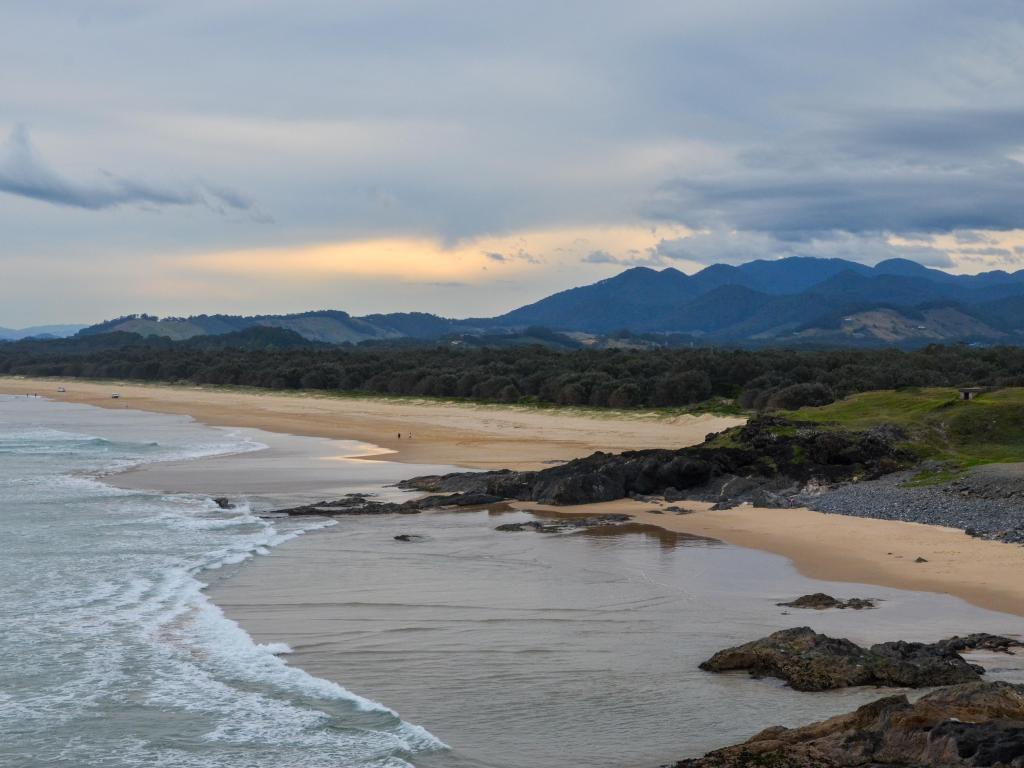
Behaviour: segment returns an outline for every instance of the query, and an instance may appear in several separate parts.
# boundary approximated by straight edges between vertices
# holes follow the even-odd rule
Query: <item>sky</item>
[[[0,327],[96,321],[123,314],[266,313],[331,308],[352,312],[427,311],[453,317],[492,315],[636,265],[695,272],[707,264],[799,255],[841,257],[870,264],[896,256],[957,273],[1024,268],[1024,8],[1018,0],[771,0],[493,2],[238,0],[0,2]]]

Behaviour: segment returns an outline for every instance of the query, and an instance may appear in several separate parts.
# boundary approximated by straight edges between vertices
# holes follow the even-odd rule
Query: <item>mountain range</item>
[[[0,340],[11,341],[25,339],[47,339],[67,337],[73,335],[87,326],[81,325],[43,325],[17,329],[13,329],[0,327]]]
[[[793,257],[776,260],[759,260],[736,266],[717,263],[689,276],[673,268],[658,270],[638,266],[599,282],[563,291],[497,317],[456,320],[423,313],[376,314],[358,317],[336,310],[261,316],[206,315],[160,319],[145,314],[123,317],[81,330],[80,335],[119,331],[181,339],[236,332],[259,325],[287,329],[311,341],[333,344],[406,339],[436,339],[462,335],[512,333],[538,327],[581,337],[605,337],[625,330],[637,334],[674,334],[705,343],[921,344],[936,342],[1024,343],[1024,272],[994,271],[972,276],[953,275],[903,259],[891,259],[870,267],[846,260]]]

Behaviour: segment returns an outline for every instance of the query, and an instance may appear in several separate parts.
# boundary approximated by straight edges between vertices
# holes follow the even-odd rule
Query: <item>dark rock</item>
[[[777,603],[778,606],[821,610],[834,608],[858,610],[876,608],[874,600],[861,598],[854,598],[844,601],[823,593],[815,593],[802,596],[793,601]]]
[[[755,677],[770,676],[785,680],[794,690],[817,691],[864,685],[911,687],[946,685],[977,680],[984,670],[965,661],[947,641],[928,644],[899,641],[877,644],[866,649],[848,640],[832,638],[815,632],[806,626],[776,632],[765,638],[719,652],[699,666],[706,671],[719,672],[745,670]]]
[[[940,642],[948,648],[956,652],[983,650],[1012,654],[1011,648],[1024,647],[1024,643],[1015,639],[984,633],[975,633],[964,637],[955,636]]]
[[[321,516],[404,514],[416,514],[426,509],[433,509],[451,506],[483,506],[505,501],[502,497],[476,492],[433,495],[400,503],[376,501],[364,494],[349,494],[340,499],[276,510],[267,514],[279,515],[300,516],[312,515]]]
[[[863,706],[854,712],[795,729],[776,727],[767,729],[742,744],[709,753],[702,758],[679,761],[673,768],[750,768],[757,766],[776,768],[876,768],[882,765],[893,768],[979,768],[983,767],[1024,768],[1024,686],[1001,682],[972,682],[935,690],[911,704],[905,696],[891,696]]]
[[[323,501],[311,504],[276,510],[268,514],[279,515],[284,514],[290,516],[336,516],[359,515],[404,514],[418,514],[420,509],[408,503],[401,504],[389,502],[376,501],[363,494],[350,494],[340,499],[329,501]]]
[[[864,477],[876,477],[913,464],[916,459],[897,447],[900,431],[895,427],[854,432],[771,417],[758,417],[730,431],[728,441],[711,435],[705,444],[676,450],[656,449],[610,454],[602,452],[537,471],[466,472],[420,477],[399,483],[400,487],[435,492],[484,493],[509,499],[566,505],[599,502],[631,497],[698,498],[715,502],[753,501],[763,506],[797,506],[805,500],[797,497],[807,487]]]
[[[427,541],[428,537],[422,535],[412,534],[401,534],[393,537],[396,541],[416,543]]]
[[[505,532],[516,532],[531,531],[543,533],[561,533],[609,525],[618,525],[630,521],[630,516],[622,514],[608,514],[608,515],[548,520],[533,520],[517,523],[509,523],[497,526],[494,530]]]
[[[235,504],[231,502],[228,497],[216,497],[211,500],[221,509],[225,510],[235,509]]]
[[[928,560],[924,558],[919,556],[913,561],[916,563],[924,563],[928,562]]]
[[[451,506],[486,506],[504,502],[505,498],[491,494],[476,492],[466,492],[444,495],[434,495],[408,502],[421,509]]]

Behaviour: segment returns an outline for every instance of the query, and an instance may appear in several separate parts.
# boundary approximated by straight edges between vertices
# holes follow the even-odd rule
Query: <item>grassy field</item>
[[[957,390],[944,388],[870,392],[851,396],[827,406],[800,409],[785,415],[797,420],[818,422],[858,430],[885,423],[897,424],[905,429],[909,437],[907,447],[923,459],[941,463],[944,468],[922,472],[917,482],[931,482],[945,479],[961,470],[981,464],[1024,461],[1024,388],[1007,388],[984,393],[971,401],[960,401]]]

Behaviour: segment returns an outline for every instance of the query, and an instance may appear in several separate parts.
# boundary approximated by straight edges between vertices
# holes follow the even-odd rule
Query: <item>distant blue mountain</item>
[[[557,330],[607,333],[622,329],[643,332],[694,334],[721,341],[801,337],[841,343],[852,338],[885,340],[911,336],[922,341],[1009,339],[1024,329],[1018,304],[1024,305],[1024,273],[991,272],[973,276],[952,275],[905,259],[891,259],[870,267],[846,260],[794,257],[771,261],[757,260],[736,266],[715,264],[689,277],[674,269],[634,268],[595,284],[564,291],[488,321],[496,326],[543,325]]]
[[[18,329],[0,328],[0,340],[18,340],[28,338],[61,338],[71,336],[88,326],[82,325],[42,325]]]
[[[287,329],[310,341],[332,343],[450,338],[539,329],[610,336],[619,331],[661,334],[683,334],[712,342],[860,344],[869,343],[926,343],[934,341],[1024,342],[1024,272],[995,271],[973,276],[956,276],[904,259],[890,259],[871,267],[845,260],[795,257],[774,260],[758,260],[738,265],[715,264],[689,276],[673,268],[659,270],[638,266],[599,282],[562,291],[497,317],[457,320],[421,313],[392,313],[354,317],[334,309],[290,315],[249,317],[217,315],[161,319],[146,315],[125,316],[81,331],[85,335],[117,331],[179,339],[230,333],[264,325]]]

